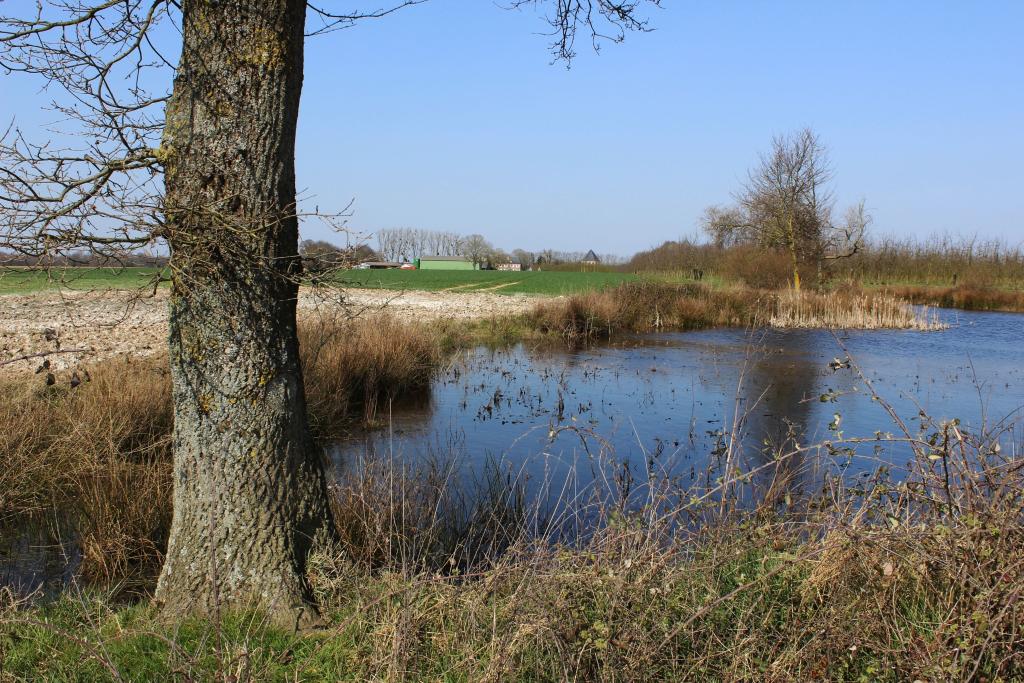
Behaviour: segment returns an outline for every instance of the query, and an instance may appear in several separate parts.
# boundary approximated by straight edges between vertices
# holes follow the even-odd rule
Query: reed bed
[[[26,523],[58,517],[72,529],[82,554],[81,570],[88,581],[121,584],[126,590],[147,590],[160,567],[171,515],[171,435],[173,424],[170,376],[164,360],[150,358],[107,362],[92,368],[81,384],[72,389],[65,376],[50,387],[38,376],[0,384],[0,527],[7,535]],[[431,373],[442,358],[434,332],[422,326],[401,324],[388,317],[355,320],[306,320],[301,327],[301,348],[312,426],[322,442],[334,438],[343,430],[372,418],[378,405],[400,393],[428,392]]]
[[[351,424],[354,415],[360,415],[365,424],[375,423],[378,407],[400,397],[405,399],[428,392],[432,375],[446,357],[438,333],[431,328],[401,322],[390,316],[385,315],[351,322],[326,318],[314,318],[304,321],[299,332],[305,384],[312,426],[318,438],[324,441],[337,437],[339,432]]]
[[[596,292],[592,292],[540,303],[529,316],[530,325],[542,334],[560,337],[571,346],[608,338],[618,332],[646,332],[662,330],[686,330],[722,326],[866,329],[894,329],[935,330],[943,327],[936,314],[925,309],[916,310],[907,302],[884,293],[860,292],[820,292],[766,291],[737,288],[716,289],[696,284],[675,285],[653,282],[635,282]]]
[[[317,555],[310,578],[326,621],[323,629],[303,635],[279,631],[256,614],[228,614],[220,621],[163,622],[146,601],[124,602],[145,593],[159,564],[169,511],[169,380],[158,362],[99,366],[79,388],[22,383],[0,387],[0,514],[9,524],[59,509],[72,517],[83,554],[81,580],[52,602],[35,604],[0,594],[0,679],[87,680],[801,680],[1020,680],[1024,675],[1024,470],[1013,424],[969,433],[955,421],[884,425],[870,442],[785,443],[756,465],[737,456],[737,433],[693,483],[665,469],[630,470],[593,434],[569,424],[591,452],[571,483],[530,481],[525,472],[494,467],[468,480],[452,460],[440,458],[414,467],[399,457],[351,464],[334,489],[340,544]],[[322,321],[323,328],[304,327],[302,347],[310,404],[318,434],[327,439],[346,423],[367,421],[366,403],[422,388],[448,341],[436,332],[388,321]],[[590,340],[617,330],[663,329],[674,325],[741,324],[776,311],[774,295],[672,288],[635,285],[636,289],[570,298],[534,312],[529,323],[567,340]],[[886,464],[852,483],[826,465],[805,473],[794,462],[849,461],[892,438],[915,453],[907,465]],[[784,484],[800,479],[819,483],[801,495]],[[526,499],[528,484],[541,495]]]
[[[935,311],[929,311],[927,306],[917,309],[905,300],[887,295],[851,294],[832,292],[823,294],[786,291],[773,296],[773,308],[767,318],[767,325],[778,328],[830,328],[853,329],[906,329],[924,331],[944,329],[946,325],[942,323]]]
[[[1024,289],[1001,289],[990,286],[963,284],[955,287],[888,286],[881,288],[882,293],[900,298],[916,304],[977,311],[1024,312]]]

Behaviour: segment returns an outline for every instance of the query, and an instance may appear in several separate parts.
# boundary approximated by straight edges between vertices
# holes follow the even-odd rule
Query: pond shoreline
[[[448,329],[465,328],[478,341],[508,343],[541,335],[556,337],[573,346],[606,336],[614,330],[643,332],[667,329],[699,329],[724,326],[779,325],[792,327],[849,326],[859,327],[928,326],[935,313],[906,313],[897,300],[866,295],[844,299],[829,295],[806,295],[803,303],[778,293],[639,283],[629,283],[610,290],[566,296],[472,292],[359,289],[302,289],[299,301],[299,318],[389,315],[404,321],[439,325]],[[46,358],[53,370],[68,370],[117,358],[160,356],[166,348],[168,291],[163,287],[150,295],[127,290],[65,291],[0,296],[0,379],[32,374]]]

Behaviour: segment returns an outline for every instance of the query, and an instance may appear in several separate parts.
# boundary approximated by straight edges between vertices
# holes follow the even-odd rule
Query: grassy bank
[[[908,285],[900,286],[880,286],[879,291],[904,299],[917,304],[965,310],[984,311],[1024,312],[1024,290],[1001,289],[989,286],[961,285],[954,287],[932,286],[934,287]]]
[[[885,467],[855,488],[829,478],[810,496],[790,498],[783,487],[750,483],[785,481],[789,461],[845,451],[841,443],[777,453],[756,479],[726,466],[705,484],[624,475],[613,454],[594,449],[606,474],[553,505],[527,504],[520,480],[494,472],[468,485],[442,460],[416,468],[384,460],[350,472],[334,489],[340,546],[322,549],[311,577],[327,623],[321,631],[297,635],[276,630],[250,614],[228,614],[220,621],[161,622],[145,600],[160,564],[170,510],[168,377],[160,362],[147,361],[95,367],[90,381],[73,390],[62,383],[47,387],[38,379],[4,386],[0,409],[0,512],[9,530],[25,520],[67,515],[82,553],[81,583],[50,603],[25,604],[0,594],[0,675],[16,680],[631,680],[1011,680],[1024,674],[1024,519],[1024,467],[994,446],[998,434],[964,434],[955,423],[922,423],[921,431],[906,435],[919,454],[903,480],[889,480]],[[331,439],[348,425],[376,421],[375,407],[398,393],[421,392],[448,350],[485,339],[518,339],[524,334],[565,342],[566,321],[586,340],[614,331],[736,323],[778,308],[751,304],[745,293],[627,284],[606,292],[566,298],[557,309],[543,304],[529,317],[427,328],[386,319],[305,322],[301,346],[312,417],[320,439]]]
[[[786,503],[766,490],[748,492],[755,505],[740,510],[662,481],[632,482],[631,487],[651,487],[644,508],[623,508],[624,487],[615,483],[586,490],[574,510],[592,520],[594,534],[569,533],[572,519],[543,519],[529,510],[517,517],[476,512],[477,521],[514,520],[514,528],[491,523],[489,537],[509,539],[502,552],[470,563],[428,561],[416,549],[436,531],[438,517],[428,514],[396,536],[395,520],[408,521],[409,502],[394,508],[396,486],[421,501],[420,511],[436,503],[436,482],[413,474],[363,477],[351,485],[376,501],[366,528],[404,550],[367,559],[347,552],[322,552],[310,575],[326,620],[322,629],[301,634],[279,631],[250,614],[228,614],[218,621],[161,622],[148,604],[126,605],[102,591],[69,592],[50,604],[24,608],[10,602],[0,607],[0,668],[8,677],[59,680],[651,680],[871,680],[1018,680],[1024,673],[1024,530],[1020,513],[1024,492],[1020,463],[992,452],[990,435],[978,438],[945,423],[922,435],[920,457],[903,484],[879,476],[854,490],[832,481],[811,498]],[[454,548],[464,548],[481,538],[466,526]]]

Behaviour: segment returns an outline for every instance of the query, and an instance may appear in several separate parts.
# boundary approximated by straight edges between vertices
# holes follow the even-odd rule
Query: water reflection
[[[54,529],[51,525],[41,522],[5,530],[0,541],[0,587],[5,587],[17,598],[55,595],[70,584],[78,569],[81,558],[78,548],[66,531]]]
[[[468,469],[491,458],[508,468],[527,470],[533,479],[566,476],[601,447],[637,471],[653,470],[668,475],[722,472],[716,457],[730,437],[737,436],[743,468],[761,467],[794,446],[896,431],[889,416],[866,392],[853,369],[832,362],[845,359],[845,351],[828,331],[802,330],[755,332],[726,329],[625,338],[612,345],[571,352],[532,349],[522,346],[504,351],[477,349],[466,354],[435,382],[429,401],[415,408],[392,408],[383,430],[353,434],[333,449],[336,463],[354,463],[365,457],[392,457],[409,460],[456,455]],[[1024,384],[1017,359],[1024,330],[1024,315],[959,313],[953,329],[929,333],[889,331],[847,333],[840,339],[878,389],[910,425],[922,411],[935,418],[956,417],[975,430],[993,415],[1016,419],[1024,402]],[[910,456],[905,445],[879,441],[857,447],[847,466],[854,473],[872,470],[881,461],[898,464]],[[822,464],[816,452],[783,460],[777,473],[797,483],[815,477]]]

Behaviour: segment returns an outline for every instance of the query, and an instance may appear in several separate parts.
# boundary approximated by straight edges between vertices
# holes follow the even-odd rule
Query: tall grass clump
[[[131,579],[157,571],[170,519],[170,434],[172,421],[169,377],[164,367],[145,361],[114,361],[94,368],[87,381],[74,390],[67,385],[46,386],[41,380],[6,382],[0,389],[0,528],[11,529],[18,521],[59,509],[67,515],[83,556],[82,567],[88,579],[104,581],[113,577]]]
[[[739,288],[716,289],[697,284],[674,285],[655,282],[635,282],[604,290],[546,301],[538,304],[529,316],[530,325],[542,334],[559,337],[572,346],[608,338],[617,332],[647,332],[663,330],[686,330],[725,326],[752,326],[881,329],[885,328],[929,330],[942,327],[933,314],[916,310],[907,302],[883,293],[763,291]]]
[[[40,375],[9,379],[0,384],[0,531],[15,535],[23,525],[59,519],[62,533],[69,531],[82,555],[81,568],[86,581],[101,584],[122,582],[128,587],[149,587],[160,566],[171,515],[171,435],[173,424],[170,377],[164,359],[110,360],[80,374],[80,384],[72,388],[65,377],[48,386]],[[371,420],[381,401],[427,391],[432,370],[443,357],[434,335],[425,328],[384,317],[344,321],[307,320],[300,326],[301,348],[311,421],[322,442],[340,433],[345,426]]]
[[[338,426],[343,426],[353,414],[360,413],[366,423],[373,423],[379,406],[395,399],[422,395],[429,387],[430,378],[443,357],[440,340],[435,331],[425,326],[401,322],[390,316],[383,316],[347,323],[320,319],[308,320],[300,328],[300,344],[307,397],[314,429],[321,439],[336,437]]]
[[[429,457],[414,463],[391,454],[346,464],[333,488],[334,514],[340,542],[340,556],[363,573],[398,571],[408,578],[425,573],[451,575],[476,571],[502,556],[508,548],[528,537],[528,514],[522,482],[501,471],[494,463],[488,464],[474,474],[463,470],[451,454]]]
[[[539,303],[528,316],[531,326],[542,334],[560,337],[572,346],[610,337],[615,332],[644,332],[668,329],[696,329],[715,326],[743,326],[750,317],[751,302],[748,295],[737,290],[714,290],[697,284],[679,285],[643,281],[626,283],[614,288],[565,297]]]
[[[905,300],[884,294],[872,294],[843,291],[823,293],[784,291],[773,295],[773,307],[767,315],[767,325],[779,328],[895,329],[934,330],[945,328],[936,315],[927,309],[917,310]],[[759,316],[763,319],[765,313],[761,312]]]

